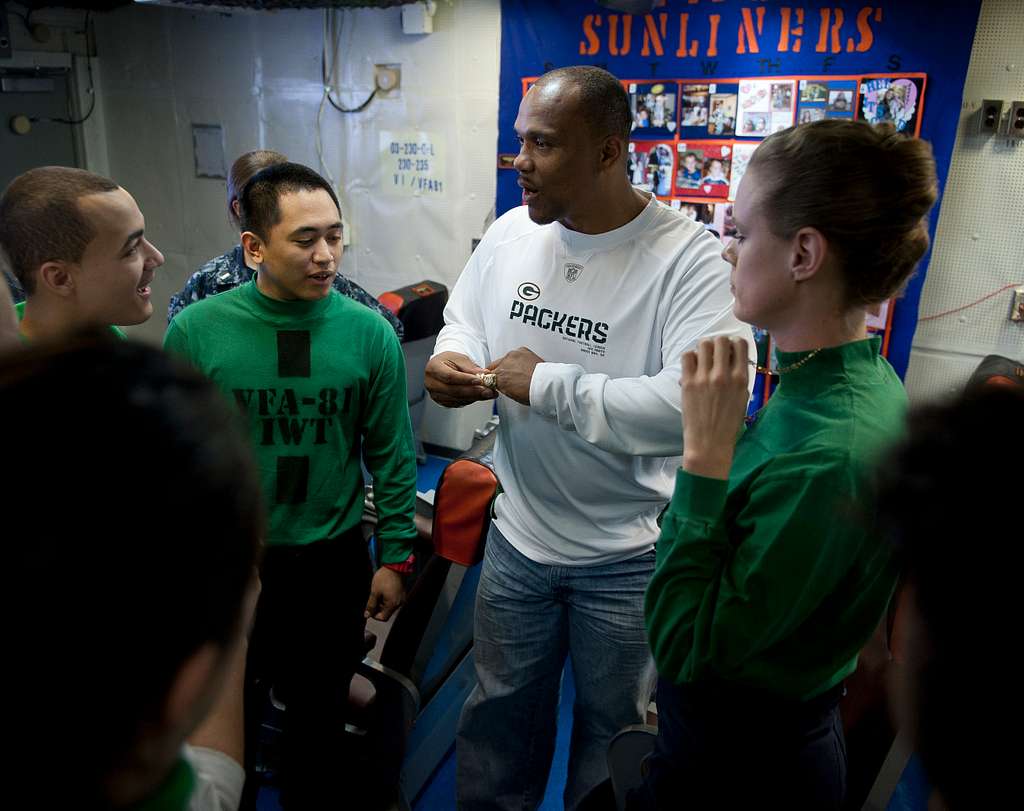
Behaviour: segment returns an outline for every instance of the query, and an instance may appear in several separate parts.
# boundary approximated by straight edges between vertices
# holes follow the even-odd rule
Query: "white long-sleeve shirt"
[[[498,401],[500,420],[494,461],[503,490],[495,505],[497,527],[516,549],[535,562],[553,565],[595,565],[627,559],[651,549],[658,536],[657,518],[670,498],[681,451],[680,355],[703,338],[723,335],[747,338],[754,358],[751,329],[733,317],[728,265],[720,257],[721,244],[697,224],[653,198],[636,218],[618,229],[595,236],[574,232],[557,223],[541,226],[532,222],[524,205],[505,214],[490,227],[468,262],[451,295],[434,352],[461,352],[483,367],[523,345],[544,359],[532,376],[529,408],[502,396]]]
[[[183,748],[183,754],[192,767],[196,778],[195,787],[187,811],[238,811],[245,779],[245,772],[242,766],[225,753],[206,747],[186,745]]]

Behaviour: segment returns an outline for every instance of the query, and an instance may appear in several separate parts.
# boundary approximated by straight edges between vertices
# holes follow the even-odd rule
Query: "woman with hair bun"
[[[824,120],[784,130],[765,139],[754,152],[732,210],[738,234],[722,254],[732,266],[735,315],[770,332],[777,348],[779,387],[769,402],[743,431],[749,369],[744,342],[720,337],[684,354],[681,379],[684,421],[683,460],[657,549],[657,566],[645,599],[649,638],[660,675],[658,690],[659,733],[655,751],[646,759],[644,785],[630,794],[628,809],[738,807],[840,809],[845,792],[846,756],[838,703],[845,682],[886,608],[898,576],[888,547],[871,529],[866,517],[872,502],[871,466],[879,450],[902,433],[907,399],[900,381],[865,328],[866,310],[898,293],[928,247],[927,216],[936,198],[937,181],[930,146],[892,129],[850,120]]]

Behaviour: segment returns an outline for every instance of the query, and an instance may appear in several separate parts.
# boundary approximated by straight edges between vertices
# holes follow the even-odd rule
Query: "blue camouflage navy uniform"
[[[189,278],[182,290],[170,299],[168,310],[168,323],[184,308],[208,296],[227,291],[248,282],[254,271],[245,265],[242,246],[237,246],[230,251],[207,262]],[[391,324],[400,341],[404,335],[403,326],[394,314],[363,288],[340,274],[335,275],[333,286],[339,293],[379,313]]]
[[[4,277],[10,291],[13,303],[16,304],[25,300],[26,296],[19,282],[13,275],[0,270],[0,274]]]

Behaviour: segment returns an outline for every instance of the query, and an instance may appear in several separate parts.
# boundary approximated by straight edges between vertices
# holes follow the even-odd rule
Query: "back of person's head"
[[[242,189],[253,176],[264,169],[274,165],[288,162],[288,157],[279,152],[264,149],[247,152],[239,156],[231,166],[227,181],[227,204],[229,216],[233,224],[237,227],[241,227],[239,216],[235,209],[235,204],[238,200]]]
[[[97,234],[78,204],[79,199],[88,195],[115,191],[120,187],[108,178],[80,169],[56,166],[34,168],[15,178],[0,197],[0,245],[6,253],[12,270],[27,296],[35,292],[35,273],[46,261],[61,260],[75,263],[80,262],[88,244]]]
[[[757,174],[765,189],[759,202],[775,235],[788,240],[801,228],[812,227],[824,234],[844,281],[847,304],[852,307],[872,305],[886,300],[901,290],[930,244],[926,218],[937,197],[937,179],[930,145],[922,140],[901,135],[889,124],[875,125],[853,120],[828,119],[795,126],[771,135],[757,146],[746,171]]]
[[[539,89],[557,81],[563,83],[567,89],[574,89],[580,117],[587,125],[595,139],[600,140],[608,136],[615,136],[628,141],[632,127],[632,117],[628,96],[621,82],[608,71],[592,66],[572,66],[552,70],[541,76],[533,87]]]
[[[5,425],[5,542],[4,581],[6,734],[18,745],[7,761],[18,781],[29,779],[38,799],[73,792],[77,803],[44,802],[50,807],[89,807],[102,802],[108,776],[146,757],[146,749],[167,723],[168,694],[187,659],[209,643],[225,653],[238,637],[244,596],[256,563],[264,522],[258,478],[233,408],[211,382],[157,349],[96,335],[74,340],[68,349],[40,343],[0,357],[0,424]]]
[[[326,179],[310,168],[301,164],[287,162],[273,165],[255,174],[244,186],[239,197],[242,229],[253,233],[268,242],[270,230],[281,220],[279,203],[281,196],[298,192],[323,190],[328,193],[340,212],[340,205],[333,189]]]
[[[1021,464],[1012,441],[1024,423],[1024,387],[994,386],[973,390],[948,403],[933,405],[912,412],[908,435],[883,463],[879,507],[880,526],[895,545],[911,598],[904,631],[906,651],[905,675],[894,696],[901,721],[908,725],[928,776],[948,807],[955,809],[997,807],[1013,788],[1010,782],[1017,749],[1002,738],[1007,712],[1011,714],[1016,678],[999,679],[1000,672],[1012,673],[1012,657],[1019,628],[1019,595],[1022,564],[1020,521],[1022,499]]]

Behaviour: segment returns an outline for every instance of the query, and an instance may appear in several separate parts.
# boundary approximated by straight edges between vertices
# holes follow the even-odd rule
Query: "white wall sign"
[[[406,131],[380,131],[380,166],[381,188],[383,192],[404,195],[438,197],[444,196],[446,192],[444,146],[439,135],[421,131],[410,130]]]
[[[224,151],[223,131],[221,125],[210,125],[192,124],[195,171],[196,177],[217,178],[225,179],[227,177]]]

